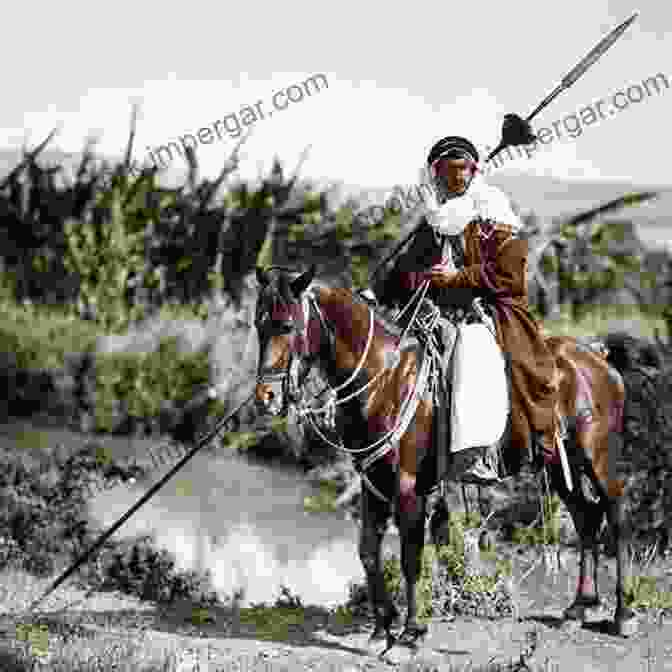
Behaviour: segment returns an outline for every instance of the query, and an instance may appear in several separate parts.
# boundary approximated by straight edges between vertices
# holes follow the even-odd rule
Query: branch
[[[49,134],[46,139],[31,152],[25,154],[23,159],[3,180],[0,184],[0,190],[4,189],[7,185],[9,183],[15,179],[18,174],[28,165],[34,161],[36,157],[40,154],[57,133],[57,128],[54,128]]]

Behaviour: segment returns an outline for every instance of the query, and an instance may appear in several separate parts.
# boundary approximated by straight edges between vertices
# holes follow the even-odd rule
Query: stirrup
[[[499,475],[493,468],[486,464],[482,457],[479,457],[473,464],[460,475],[459,482],[480,485],[492,485],[501,481]]]

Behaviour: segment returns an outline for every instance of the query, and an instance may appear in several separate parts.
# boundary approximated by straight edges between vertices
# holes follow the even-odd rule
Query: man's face
[[[448,158],[444,157],[439,159],[433,166],[433,170],[437,180],[443,188],[451,195],[457,195],[463,193],[468,186],[473,175],[475,167],[474,162],[467,158]]]
[[[442,203],[455,196],[460,196],[466,192],[476,171],[476,164],[469,155],[462,157],[443,157],[437,160],[432,166],[431,171],[439,202]]]

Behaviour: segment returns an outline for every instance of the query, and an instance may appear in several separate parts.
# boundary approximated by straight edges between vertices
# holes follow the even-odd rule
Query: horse
[[[362,480],[361,515],[358,553],[365,572],[368,596],[375,622],[370,641],[386,638],[389,647],[394,643],[411,646],[428,631],[417,619],[416,584],[421,567],[429,493],[439,481],[430,464],[434,409],[427,382],[427,347],[411,338],[364,299],[349,290],[314,284],[316,265],[303,272],[277,266],[255,270],[259,286],[254,323],[260,343],[255,398],[260,413],[272,416],[285,415],[300,396],[307,371],[317,365],[332,388],[330,397],[320,410],[331,417],[331,427],[341,439],[340,447],[351,455]],[[559,495],[572,516],[580,541],[579,578],[575,599],[564,612],[565,619],[585,621],[585,611],[601,603],[597,588],[598,536],[605,515],[615,544],[617,566],[616,605],[612,627],[617,635],[628,636],[635,624],[635,613],[624,604],[624,483],[614,471],[622,449],[622,417],[626,391],[620,373],[600,354],[568,337],[551,337],[546,340],[557,361],[558,407],[568,426],[566,454],[577,484],[580,460],[590,460],[584,468],[594,486],[592,499],[579,487],[568,488],[560,462],[546,464],[550,489]],[[392,629],[400,624],[400,615],[384,586],[380,546],[391,516],[401,537],[401,566],[406,585],[407,613],[402,634],[397,638]],[[577,418],[577,391],[582,383],[589,385],[594,403],[593,423],[583,423]]]

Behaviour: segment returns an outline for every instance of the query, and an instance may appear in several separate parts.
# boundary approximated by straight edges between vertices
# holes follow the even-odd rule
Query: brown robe
[[[528,245],[526,240],[516,238],[508,224],[473,221],[464,230],[464,269],[459,271],[446,289],[432,288],[432,295],[439,305],[446,302],[459,304],[470,303],[473,296],[482,295],[495,307],[495,319],[498,342],[503,351],[511,356],[511,446],[515,451],[508,451],[507,468],[517,472],[530,447],[531,429],[544,433],[556,430],[554,409],[557,388],[554,356],[545,343],[539,326],[529,312],[527,285],[527,265]],[[400,257],[393,271],[380,289],[379,297],[383,303],[405,302],[426,277],[427,270],[442,259],[441,239],[424,221],[408,251]]]

